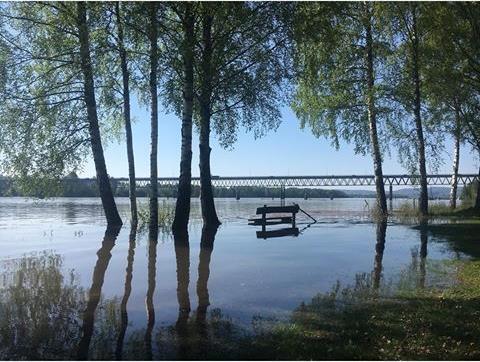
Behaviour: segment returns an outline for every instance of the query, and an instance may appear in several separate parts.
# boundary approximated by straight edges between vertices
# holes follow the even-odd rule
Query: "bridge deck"
[[[328,175],[324,176],[226,176],[222,177],[218,176],[212,176],[212,186],[225,187],[257,186],[268,187],[323,187],[327,186],[331,187],[338,186],[375,186],[375,180],[373,175]],[[386,186],[397,186],[418,185],[420,180],[418,175],[400,175],[384,175],[384,182]],[[427,181],[428,185],[437,185],[450,186],[452,177],[450,174],[433,174],[427,176]],[[458,185],[465,185],[479,179],[479,174],[458,174]],[[158,180],[159,185],[172,186],[178,184],[178,178],[166,177],[159,177]],[[137,178],[136,181],[139,186],[144,186],[150,184],[150,178]],[[130,181],[128,178],[113,178],[112,181],[116,181],[121,183]],[[200,181],[199,177],[192,177],[192,185],[199,185]],[[95,179],[71,179],[81,181],[91,181]]]

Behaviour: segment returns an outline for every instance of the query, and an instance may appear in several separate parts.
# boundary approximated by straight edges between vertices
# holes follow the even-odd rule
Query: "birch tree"
[[[388,212],[383,179],[382,162],[382,149],[386,149],[385,134],[385,123],[389,113],[388,102],[386,98],[382,68],[385,64],[385,57],[389,50],[384,33],[385,29],[381,21],[381,9],[377,4],[364,2],[338,4],[304,3],[299,10],[295,36],[296,42],[296,56],[298,72],[296,92],[292,106],[303,127],[309,126],[316,137],[324,136],[330,138],[337,149],[341,138],[355,145],[355,151],[362,154],[371,153],[373,161],[378,208],[381,214],[386,216]],[[312,27],[320,30],[312,33]]]

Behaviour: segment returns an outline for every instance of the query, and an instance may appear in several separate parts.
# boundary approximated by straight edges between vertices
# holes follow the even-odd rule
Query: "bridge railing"
[[[225,187],[257,186],[270,187],[331,187],[354,186],[375,186],[375,179],[373,175],[342,175],[338,176],[330,175],[325,176],[222,176],[212,176],[212,186]],[[386,186],[401,186],[418,185],[421,178],[417,175],[400,175],[384,175],[384,182]],[[448,174],[433,174],[427,176],[427,185],[450,186],[453,175]],[[465,185],[473,182],[479,179],[479,174],[459,174],[457,180],[458,185]],[[178,178],[170,177],[158,177],[158,185],[171,186],[178,184]],[[150,182],[150,178],[137,178],[136,181],[139,186],[147,186]],[[128,182],[129,178],[112,178],[113,181],[121,183]],[[192,185],[199,185],[200,181],[199,177],[192,177]],[[93,179],[74,179],[77,180],[91,181]]]

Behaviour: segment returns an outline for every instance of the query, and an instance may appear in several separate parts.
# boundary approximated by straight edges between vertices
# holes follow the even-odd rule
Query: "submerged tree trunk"
[[[200,160],[199,165],[200,171],[201,193],[201,204],[204,227],[211,228],[217,227],[220,223],[216,213],[211,180],[210,159],[210,154],[211,150],[209,142],[210,132],[212,85],[212,76],[211,72],[212,62],[212,38],[211,33],[213,20],[213,16],[208,13],[208,7],[203,15],[203,31],[202,38],[203,52],[201,68],[202,76],[201,83],[200,106],[200,140],[199,138]]]
[[[193,90],[193,84],[194,40],[194,15],[192,11],[192,4],[186,3],[185,17],[184,22],[184,52],[183,56],[184,66],[183,112],[181,133],[182,137],[180,171],[178,190],[175,213],[172,229],[177,230],[187,229],[188,225],[190,210],[191,186],[192,139]]]
[[[454,150],[453,169],[451,183],[450,202],[450,206],[453,210],[456,208],[457,196],[458,175],[459,165],[460,143],[460,121],[458,109],[456,106],[455,113],[455,123],[456,121],[454,136]]]
[[[422,216],[426,216],[428,213],[428,199],[427,178],[426,169],[425,146],[421,116],[421,103],[420,80],[419,61],[418,36],[416,12],[416,4],[411,4],[412,10],[412,48],[412,75],[414,86],[414,114],[416,130],[419,168],[420,178],[420,190],[419,211]]]
[[[133,226],[137,225],[138,221],[137,211],[136,194],[135,171],[134,156],[131,125],[130,108],[129,72],[128,68],[127,55],[124,45],[124,38],[122,22],[120,12],[120,4],[117,0],[116,5],[117,26],[118,32],[118,45],[121,65],[123,86],[124,117],[126,137],[129,178],[129,192],[131,212],[131,222]]]
[[[369,3],[365,3],[365,19],[366,41],[365,52],[366,50],[367,76],[367,94],[368,116],[370,137],[374,167],[375,182],[377,197],[377,205],[382,215],[386,216],[388,213],[382,169],[382,158],[378,138],[375,104],[374,77],[374,59],[373,50],[372,27],[371,8]]]
[[[150,181],[151,185],[149,206],[150,212],[150,225],[158,225],[158,171],[157,167],[158,139],[158,100],[157,79],[158,57],[158,34],[157,5],[154,1],[149,4],[149,30],[150,52],[150,77],[149,82],[151,102],[151,142],[150,165]]]
[[[90,141],[95,165],[97,182],[102,203],[108,225],[113,226],[117,226],[122,225],[122,221],[119,215],[114,198],[107,171],[101,139],[96,104],[92,65],[90,54],[89,35],[87,23],[86,5],[85,2],[77,2],[77,24],[79,35],[81,68],[84,79],[84,97],[87,110],[87,116],[89,124]]]

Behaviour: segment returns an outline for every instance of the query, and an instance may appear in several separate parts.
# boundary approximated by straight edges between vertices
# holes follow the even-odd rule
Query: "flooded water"
[[[299,203],[301,208],[317,219],[317,223],[309,225],[309,217],[297,216],[298,235],[273,238],[256,238],[260,227],[246,225],[258,206],[278,204],[278,200],[262,199],[216,199],[216,206],[222,225],[214,235],[202,235],[198,200],[192,200],[192,225],[189,231],[189,239],[174,243],[172,235],[160,233],[157,246],[149,243],[147,231],[132,235],[127,221],[118,235],[106,234],[104,218],[99,199],[57,199],[35,202],[21,198],[0,198],[0,339],[0,358],[106,358],[154,359],[182,357],[160,336],[190,318],[199,321],[211,318],[224,319],[248,332],[258,319],[278,321],[288,320],[294,310],[320,293],[327,293],[338,284],[351,285],[362,275],[371,276],[374,285],[395,284],[413,272],[414,283],[426,285],[447,282],[436,277],[434,265],[440,261],[466,257],[416,229],[400,224],[388,224],[386,230],[368,221],[368,207],[375,201],[360,199],[318,199],[285,201]],[[128,199],[117,199],[124,221],[128,216]],[[276,230],[279,226],[268,226],[266,230]],[[394,208],[403,200],[394,200]],[[173,204],[173,199],[162,201]]]

